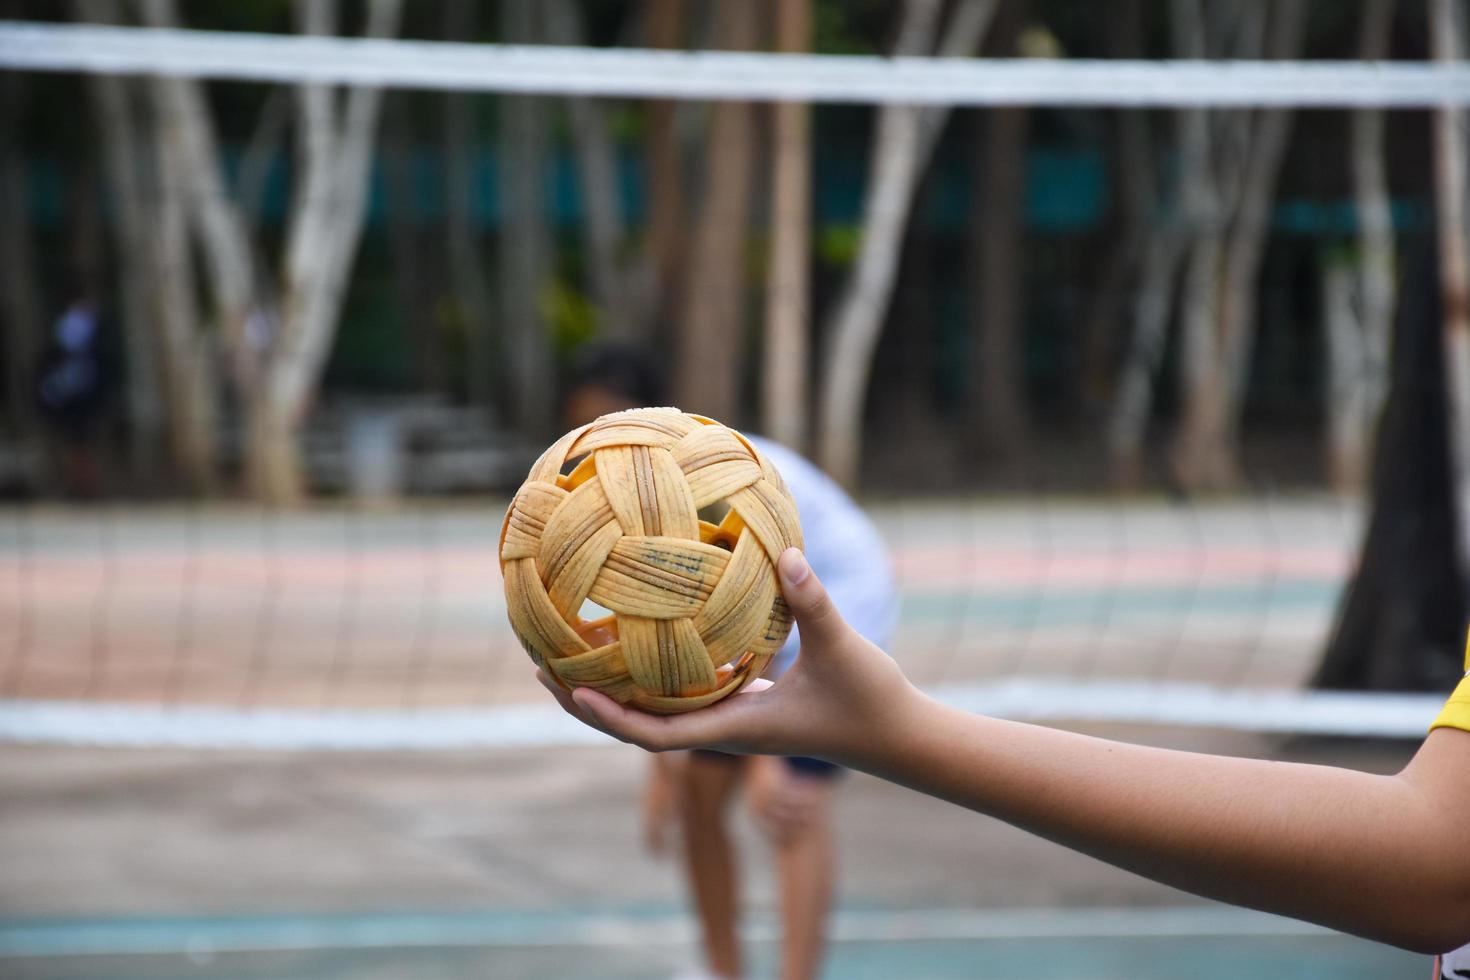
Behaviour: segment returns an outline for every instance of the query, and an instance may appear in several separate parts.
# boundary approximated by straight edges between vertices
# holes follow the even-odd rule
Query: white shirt
[[[796,504],[804,538],[806,558],[845,620],[860,634],[880,647],[886,647],[897,618],[897,596],[888,552],[879,532],[860,508],[834,481],[803,457],[788,448],[760,437],[747,437],[777,467]],[[794,627],[786,642],[773,659],[764,676],[773,679],[785,672],[796,660],[800,644],[798,629]]]

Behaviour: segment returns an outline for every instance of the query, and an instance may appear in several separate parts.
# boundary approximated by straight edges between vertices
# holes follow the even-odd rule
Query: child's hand
[[[782,590],[800,628],[802,647],[797,662],[776,684],[757,680],[742,692],[709,707],[679,715],[659,716],[628,708],[593,690],[581,688],[570,694],[542,674],[537,676],[569,713],[615,737],[653,751],[700,747],[741,754],[806,755],[845,763],[888,732],[918,695],[891,658],[847,626],[799,550],[787,549],[777,562]]]

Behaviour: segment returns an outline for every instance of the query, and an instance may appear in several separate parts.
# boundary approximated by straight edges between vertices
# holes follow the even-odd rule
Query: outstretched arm
[[[591,690],[568,694],[548,683],[567,710],[617,737],[653,750],[704,746],[739,752],[815,755],[848,765],[989,815],[1131,871],[1200,895],[1296,917],[1420,951],[1440,953],[1470,939],[1470,732],[1435,730],[1403,773],[1383,777],[1339,768],[1224,757],[1139,746],[959,712],[928,698],[908,683],[892,660],[848,628],[799,553],[792,550],[779,561],[783,590],[802,627],[802,656],[780,682],[686,715],[657,717],[623,707]]]

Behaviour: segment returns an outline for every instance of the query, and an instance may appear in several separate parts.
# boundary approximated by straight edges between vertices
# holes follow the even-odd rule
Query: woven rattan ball
[[[732,694],[760,674],[788,636],[793,620],[779,592],[775,563],[782,550],[803,544],[796,508],[775,467],[733,428],[671,408],[645,408],[610,414],[564,435],[539,458],[512,502],[501,530],[500,557],[510,621],[520,642],[541,669],[567,688],[586,686],[654,713],[677,713],[702,707]],[[580,613],[588,600],[613,614],[586,621]]]

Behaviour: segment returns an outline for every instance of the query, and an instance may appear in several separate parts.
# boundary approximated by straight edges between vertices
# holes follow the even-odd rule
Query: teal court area
[[[676,974],[694,955],[688,920],[677,914],[566,913],[535,916],[462,914],[316,918],[136,920],[5,925],[0,930],[6,976],[62,978],[104,976],[121,978],[211,976],[253,977],[399,977],[638,978]],[[1362,980],[1429,975],[1425,958],[1263,915],[1187,906],[1143,909],[1035,910],[1008,913],[896,910],[839,911],[827,977],[860,979],[985,977],[997,980],[1069,980],[1076,977],[1135,980],[1188,977],[1209,980],[1261,977]],[[770,928],[749,929],[754,976],[774,976],[774,947]]]

